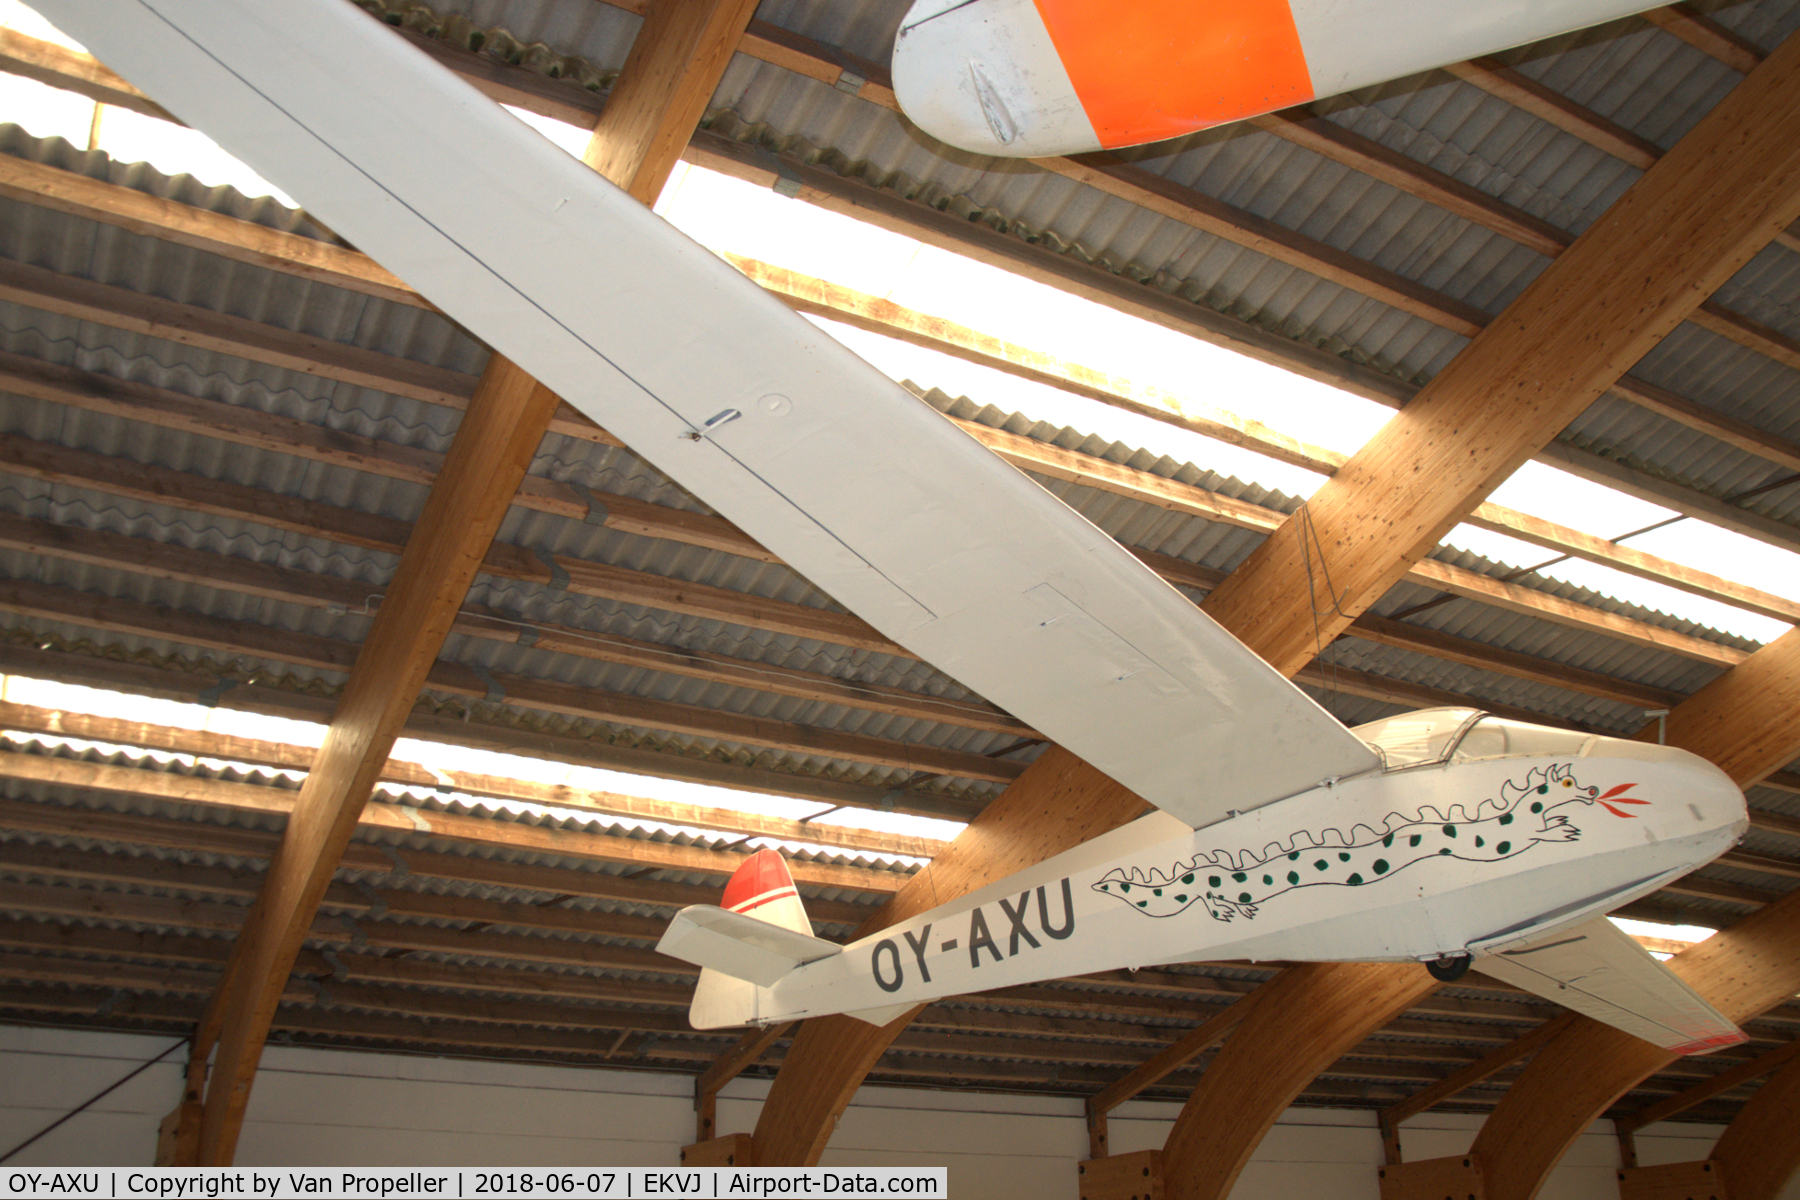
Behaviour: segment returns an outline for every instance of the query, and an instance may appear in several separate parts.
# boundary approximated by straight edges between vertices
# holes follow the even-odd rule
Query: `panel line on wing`
[[[263,99],[326,150],[448,243],[474,264],[613,369],[623,379],[675,419],[688,426],[693,441],[707,441],[777,497],[800,518],[868,568],[933,621],[938,614],[798,504],[759,471],[732,453],[710,435],[732,419],[722,414],[698,427],[600,348],[519,287],[509,277],[365,169],[288,108],[212,52],[146,0],[139,0],[140,5],[219,67]]]

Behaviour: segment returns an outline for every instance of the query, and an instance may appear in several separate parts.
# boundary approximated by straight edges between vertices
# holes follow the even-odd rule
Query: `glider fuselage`
[[[1576,743],[1561,753],[1483,755],[1479,743],[1434,761],[1395,764],[1194,830],[1157,812],[1000,882],[860,940],[832,957],[801,967],[758,996],[756,1022],[872,1009],[1098,971],[1193,960],[1401,961],[1504,950],[1616,907],[1717,856],[1740,836],[1746,823],[1743,795],[1717,767],[1681,750],[1642,743],[1538,730]]]

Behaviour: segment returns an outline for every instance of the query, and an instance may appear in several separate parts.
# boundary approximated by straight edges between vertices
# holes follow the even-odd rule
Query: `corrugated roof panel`
[[[1039,169],[943,151],[888,111],[740,55],[715,99],[714,128],[965,215],[1315,345],[1418,379],[1443,367],[1463,337],[1298,269]],[[1497,310],[1544,265],[1542,256],[1272,136],[1240,127],[1132,154],[1145,167],[1479,308]],[[9,201],[0,210],[0,253],[473,374],[486,351],[437,315],[273,274]],[[1639,172],[1477,89],[1436,72],[1323,104],[1331,119],[1571,230],[1584,229]],[[0,348],[402,445],[442,450],[458,420],[453,410],[14,306],[0,307]],[[521,618],[639,639],[948,696],[966,693],[918,662],[483,576],[469,598]],[[417,513],[420,488],[73,410],[8,401],[0,429],[404,520]],[[1514,55],[1521,68],[1665,144],[1690,125],[1736,76],[1636,19]],[[0,510],[351,579],[379,593],[394,558],[233,520],[10,475],[0,481]],[[809,726],[975,750],[1008,744],[1006,737],[459,636],[447,656],[490,669]],[[621,63],[638,18],[587,0],[441,0],[451,36],[597,82]],[[519,545],[817,607],[831,602],[784,567],[519,509],[502,535]],[[1684,694],[1719,668],[1461,599],[1408,615],[1421,626]],[[1799,428],[1788,370],[1688,325],[1634,369],[1696,401],[1793,438]],[[0,575],[354,642],[367,618],[6,551]],[[1724,495],[1764,481],[1767,465],[1616,401],[1603,401],[1573,426],[1575,440]],[[1625,730],[1642,717],[1638,708],[1350,638],[1329,649],[1327,662]],[[433,698],[435,711],[684,754],[890,786],[907,772],[581,719]],[[1123,541],[1223,571],[1237,565],[1265,536],[1070,482],[1045,485]],[[1271,974],[1253,966],[1169,967],[1159,984],[1050,982],[1032,990],[1039,1000],[1068,997],[1102,1023],[1173,1028],[1223,1004],[1201,977],[1248,989]],[[937,393],[941,410],[1287,514],[1296,498],[1135,447]],[[300,214],[0,128],[0,150],[313,236],[325,235]],[[687,511],[705,508],[628,452],[554,435],[539,450],[536,474]],[[573,830],[620,841],[746,850],[758,841],[575,811],[514,818],[490,800],[416,790],[411,808]],[[759,17],[880,59],[905,0],[769,0]],[[716,888],[719,873],[640,868],[385,828],[362,836],[399,856],[426,851]],[[0,795],[274,831],[282,818],[8,781]],[[1791,335],[1795,256],[1773,248],[1754,260],[1721,294],[1741,311]],[[9,637],[82,639],[105,653],[203,664],[202,654],[153,637],[96,634],[68,622],[16,619]],[[349,875],[385,890],[531,904],[547,893],[396,871]],[[1501,1039],[1551,1009],[1540,1000],[1475,988],[1444,991],[1484,1002],[1478,1012],[1416,1018],[1486,1023]],[[431,951],[408,961],[681,984],[687,975],[521,965],[526,960]],[[1800,22],[1797,0],[1760,0],[1716,15],[1771,46]],[[1526,585],[1661,627],[1716,638],[1691,623],[1529,576]],[[267,773],[119,753],[89,758],[147,771],[254,782]],[[982,1060],[1018,1069],[1014,1086],[1071,1087],[1002,1038]],[[807,846],[794,857],[909,876],[902,860]],[[1333,1080],[1375,1103],[1408,1090],[1352,1062]],[[643,946],[642,940],[544,930],[515,925],[521,954],[549,941]],[[1352,724],[1395,711],[1393,704],[1308,688]],[[255,859],[107,845],[180,864],[254,868]],[[1657,898],[1697,917],[1726,921],[1747,906],[1695,896]],[[657,916],[659,905],[585,897],[566,902],[580,913]],[[1720,866],[1705,877],[1773,892],[1789,886],[1763,873]],[[1432,600],[1434,588],[1402,582],[1378,606],[1389,614]],[[1800,797],[1761,787],[1752,796],[1769,813],[1800,814]],[[874,909],[876,892],[807,888],[809,895]],[[198,874],[190,887],[133,885],[132,891],[191,897],[216,895]],[[1492,576],[1509,568],[1448,548],[1438,558]],[[1142,1043],[1137,1031],[1093,1029],[1090,1048]],[[1760,500],[1761,510],[1795,519],[1798,489]],[[1105,1008],[1107,996],[1169,1005],[1159,1016]],[[1785,854],[1793,838],[1756,832],[1747,848]],[[912,1058],[953,1074],[959,1054],[925,1051]],[[455,930],[466,921],[409,915],[408,925]],[[92,847],[86,838],[25,838],[27,845]],[[414,26],[445,25],[419,5],[406,8]],[[725,1038],[694,1038],[679,1053],[702,1055]],[[985,783],[956,789],[970,799],[999,791]],[[1025,1010],[1068,1017],[1068,1007],[1027,1004]],[[341,675],[288,671],[319,686]],[[456,998],[462,990],[442,985],[417,994]],[[1486,1044],[1458,1034],[1440,1047]]]

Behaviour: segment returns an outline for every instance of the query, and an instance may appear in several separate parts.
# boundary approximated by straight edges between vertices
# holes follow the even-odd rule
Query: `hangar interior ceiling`
[[[302,212],[7,124],[0,140],[0,668],[10,679],[0,710],[0,1020],[186,1034],[202,1020],[314,758],[307,744],[225,732],[228,713],[329,722],[490,357],[486,347]],[[888,641],[565,405],[541,442],[405,722],[404,737],[540,759],[550,770],[449,768],[429,750],[388,760],[278,995],[271,1036],[296,1043],[686,1072],[776,1074],[795,1052],[791,1028],[754,1039],[687,1028],[692,969],[651,949],[676,907],[715,900],[723,880],[757,845],[782,845],[821,937],[849,936],[944,847],[887,814],[970,821],[1047,751],[1035,732]],[[1800,25],[1793,0],[1669,8],[1164,145],[1078,159],[998,163],[935,144],[896,113],[883,66],[902,5],[888,0],[768,0],[756,9],[681,155],[688,161],[1401,408]],[[1429,705],[1457,705],[1627,736],[1764,651],[1759,642],[1531,570],[1570,555],[1792,624],[1800,593],[1672,564],[1566,512],[1553,521],[1489,503],[1470,520],[1542,550],[1537,561],[1497,562],[1446,543],[1418,561],[1295,676],[1346,724]],[[1787,550],[1800,549],[1800,232],[1782,231],[1564,429],[1544,431],[1537,460]],[[927,1006],[873,1062],[871,1082],[1184,1100],[1230,1039],[1231,1007],[1281,973],[1282,964],[1176,963],[961,997]],[[1302,497],[939,389],[924,378],[920,397],[1063,499],[1199,602],[1282,527]],[[364,0],[362,8],[502,101],[589,128],[604,111],[649,5],[624,0]],[[1561,1010],[1473,975],[1422,995],[1306,1083],[1299,1104],[1490,1112]],[[1800,737],[1788,689],[1735,711],[1771,764],[1746,780],[1753,827],[1740,847],[1622,914],[1723,930],[1783,901],[1800,875]],[[786,268],[743,259],[738,265],[797,309],[1129,408],[1145,401],[1133,383]],[[1781,1002],[1747,1021],[1748,1045],[1666,1064],[1618,1098],[1610,1113],[1730,1122],[1758,1084],[1691,1090],[1794,1043],[1800,1005]],[[161,111],[85,54],[0,29],[0,67],[127,111]],[[1343,458],[1307,444],[1308,431],[1233,422],[1234,399],[1195,382],[1188,427],[1330,475]],[[588,767],[736,789],[768,804],[658,799],[594,783]],[[216,728],[156,705],[41,699],[32,678],[214,709]]]

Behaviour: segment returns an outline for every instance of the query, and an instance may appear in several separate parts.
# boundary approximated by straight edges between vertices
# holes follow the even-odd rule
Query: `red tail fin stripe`
[[[756,909],[774,901],[797,895],[797,890],[791,883],[758,894],[733,906],[730,911],[742,914],[747,914]]]
[[[727,882],[721,907],[734,911],[742,911],[742,905],[752,898],[781,887],[793,885],[793,881],[784,861],[778,853],[765,847],[751,855],[740,865]]]

